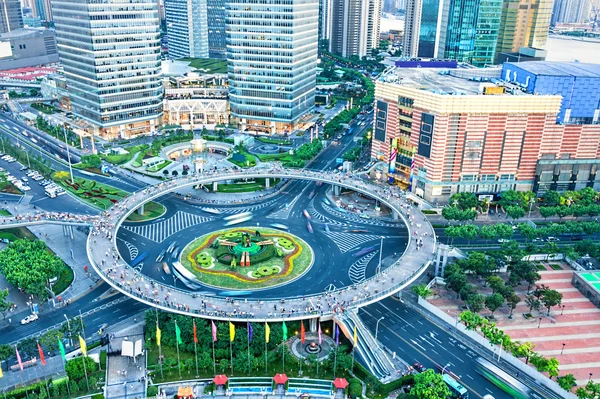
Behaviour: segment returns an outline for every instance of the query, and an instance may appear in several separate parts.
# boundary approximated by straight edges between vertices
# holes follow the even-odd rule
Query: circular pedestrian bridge
[[[91,265],[106,282],[119,291],[141,302],[167,311],[211,319],[269,321],[304,319],[334,315],[348,309],[353,309],[378,301],[399,291],[421,275],[432,260],[436,242],[434,230],[423,214],[414,207],[408,205],[403,196],[391,187],[381,186],[352,175],[343,173],[288,169],[275,166],[267,168],[255,168],[244,170],[223,170],[185,176],[162,182],[133,193],[116,204],[95,220],[87,242],[87,252]],[[141,274],[121,259],[117,247],[117,231],[128,216],[144,204],[168,193],[185,187],[235,179],[249,179],[253,178],[272,178],[305,180],[325,183],[353,190],[375,199],[389,207],[395,216],[403,220],[409,234],[408,244],[402,256],[390,267],[359,284],[315,295],[267,300],[245,297],[240,299],[206,295],[177,289]],[[421,238],[423,243],[420,247],[413,238]]]

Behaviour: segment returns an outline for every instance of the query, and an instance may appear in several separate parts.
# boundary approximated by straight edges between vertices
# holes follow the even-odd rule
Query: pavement
[[[134,324],[111,335],[108,352],[107,364],[106,399],[114,398],[133,399],[146,397],[146,384],[145,380],[146,374],[146,362],[145,351],[140,355],[135,358],[121,355],[122,342],[127,341],[134,342],[140,339],[144,343],[144,334],[145,324],[143,320]]]

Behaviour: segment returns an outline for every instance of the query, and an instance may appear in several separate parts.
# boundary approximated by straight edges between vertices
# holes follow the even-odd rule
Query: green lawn
[[[254,181],[245,183],[223,184],[218,184],[217,188],[217,192],[227,192],[231,193],[240,192],[251,192],[260,190],[265,189],[265,178],[261,178]],[[272,187],[278,183],[280,179],[271,179],[270,186]]]
[[[13,242],[17,240],[18,239],[14,234],[6,232],[7,231],[0,231],[0,239],[7,239],[11,242]]]
[[[0,216],[12,216],[12,212],[11,214],[8,210],[4,209],[0,209]]]
[[[183,58],[177,61],[190,61],[190,66],[197,69],[201,69],[206,70],[206,72],[214,73],[223,74],[227,73],[227,61],[220,59],[214,59],[192,58]]]
[[[145,151],[139,151],[132,162],[131,161],[131,166],[135,168],[138,168],[142,166],[143,165],[143,161],[146,154]]]
[[[245,151],[239,152],[245,156],[245,160],[243,162],[235,161],[231,158],[229,158],[229,161],[242,168],[246,168],[255,166],[256,164],[256,156],[252,155]]]
[[[148,172],[154,173],[159,171],[163,169],[172,163],[172,161],[170,160],[165,160],[165,161],[159,164],[152,166],[147,169]]]
[[[281,139],[276,139],[265,137],[259,137],[255,140],[261,141],[260,142],[268,144],[283,145],[290,145],[293,143],[289,140]]]
[[[52,290],[55,295],[57,295],[61,293],[69,287],[72,282],[74,278],[74,274],[72,269],[68,266],[64,264],[64,268],[59,277],[59,280],[52,286]]]
[[[48,115],[56,113],[61,111],[53,106],[42,103],[33,103],[29,105],[33,108],[43,113]]]
[[[102,159],[112,164],[119,165],[124,164],[128,162],[139,152],[147,149],[150,147],[146,144],[142,144],[144,145],[133,146],[125,148],[129,153],[123,154],[109,155],[99,154]]]
[[[145,214],[141,215],[135,212],[130,215],[127,220],[135,222],[136,221],[145,221],[156,218],[161,216],[165,213],[166,209],[163,205],[155,202],[150,202],[144,205],[144,213]]]

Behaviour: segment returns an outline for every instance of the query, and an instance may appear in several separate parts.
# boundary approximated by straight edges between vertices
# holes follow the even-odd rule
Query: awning
[[[333,382],[334,385],[336,389],[344,389],[349,385],[348,381],[344,378],[336,378]]]
[[[276,384],[284,384],[288,381],[288,377],[284,374],[276,374],[273,378],[273,379]]]
[[[178,398],[193,398],[193,391],[192,387],[179,387],[178,390],[177,394]]]
[[[216,385],[224,385],[227,383],[228,379],[229,378],[225,375],[218,375],[214,377],[213,380]]]

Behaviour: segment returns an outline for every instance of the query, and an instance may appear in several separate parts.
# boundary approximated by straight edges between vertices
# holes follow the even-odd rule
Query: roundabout
[[[329,317],[348,309],[356,308],[375,302],[400,290],[418,277],[432,260],[435,247],[435,237],[432,227],[417,209],[409,206],[400,194],[389,187],[376,185],[370,182],[348,174],[302,170],[289,170],[278,167],[259,169],[218,171],[184,177],[163,182],[132,194],[103,214],[95,224],[88,240],[88,254],[91,264],[105,281],[118,290],[146,304],[173,312],[225,320],[242,319],[265,320],[304,319],[319,317]],[[399,233],[403,232],[405,247],[397,247],[398,256],[386,269],[379,269],[356,284],[336,284],[337,264],[317,270],[313,267],[304,279],[285,286],[275,294],[268,295],[271,290],[244,293],[243,299],[214,290],[189,290],[164,283],[165,279],[142,270],[133,269],[120,257],[117,245],[117,236],[127,216],[145,203],[181,188],[227,180],[247,178],[280,178],[325,183],[356,191],[374,199],[392,210],[393,214],[404,223],[395,228]],[[318,231],[306,233],[302,237],[313,247],[320,244],[328,262],[338,256],[326,250],[333,247],[317,235],[322,233],[321,224]],[[327,287],[314,284],[308,278],[317,278],[326,273],[333,280]],[[352,232],[335,231],[327,234],[331,239],[336,233],[341,244]],[[206,234],[207,223],[198,223],[196,237]],[[347,270],[351,258],[361,255],[359,251],[342,260]],[[303,217],[301,212],[294,211],[288,216],[292,221]],[[294,201],[308,201],[303,189]],[[307,225],[309,232],[319,222],[308,220]],[[223,224],[221,217],[211,217],[211,222]],[[367,239],[376,243],[379,237],[372,233]],[[199,257],[200,261],[208,266],[209,257]],[[323,230],[329,229],[328,222],[324,222]],[[255,229],[245,224],[244,228]],[[266,274],[268,269],[260,269]]]
[[[212,232],[196,239],[187,245],[182,251],[180,259],[181,264],[195,276],[197,282],[214,288],[249,291],[275,287],[290,283],[299,278],[310,269],[314,260],[313,251],[305,241],[294,235],[274,229],[260,228],[238,228]]]

